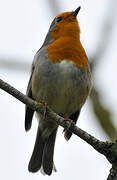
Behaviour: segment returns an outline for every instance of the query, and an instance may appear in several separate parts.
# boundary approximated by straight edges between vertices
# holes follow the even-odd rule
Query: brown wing
[[[31,128],[32,120],[34,112],[34,110],[33,110],[26,105],[25,110],[25,130],[27,131]],[[27,94],[28,97],[32,98],[32,91],[31,86],[32,76],[34,69],[33,67],[32,70],[32,71],[29,81],[26,94]]]

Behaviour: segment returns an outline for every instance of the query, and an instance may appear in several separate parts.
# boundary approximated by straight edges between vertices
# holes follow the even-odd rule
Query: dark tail
[[[51,175],[53,168],[53,161],[54,147],[56,135],[57,129],[53,130],[53,131],[49,137],[45,139],[42,135],[40,128],[38,126],[38,130],[35,144],[33,152],[29,163],[28,170],[33,173],[38,171],[41,167],[42,166],[44,173],[48,175]]]

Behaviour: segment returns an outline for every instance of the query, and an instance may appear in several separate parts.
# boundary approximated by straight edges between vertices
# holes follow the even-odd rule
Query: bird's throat
[[[50,59],[54,62],[56,62],[54,63],[60,62],[64,60],[69,61],[67,62],[71,61],[78,67],[88,68],[87,67],[88,59],[86,55],[85,51],[81,44],[80,40],[76,39],[78,38],[68,37],[62,37],[64,38],[60,38],[55,40],[50,44],[49,45],[48,47],[47,45],[47,50],[49,58]]]

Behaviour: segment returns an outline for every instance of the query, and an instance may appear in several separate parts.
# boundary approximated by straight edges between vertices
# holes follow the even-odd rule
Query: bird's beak
[[[75,16],[75,18],[78,14],[81,8],[81,6],[79,6],[71,15],[71,16]]]

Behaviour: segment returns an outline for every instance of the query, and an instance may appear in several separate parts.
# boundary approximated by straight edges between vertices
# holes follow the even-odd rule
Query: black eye
[[[56,20],[56,22],[60,22],[62,19],[62,17],[57,17]]]

